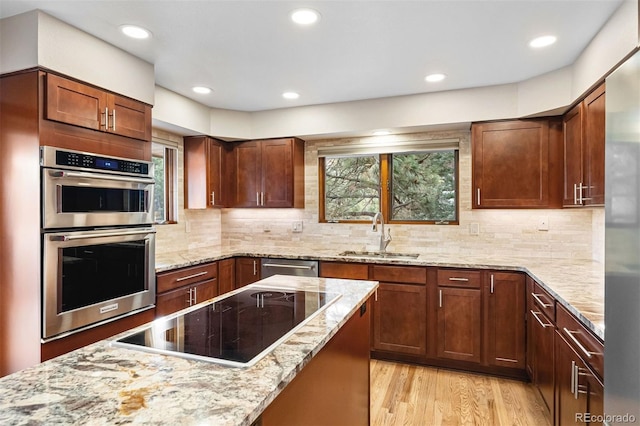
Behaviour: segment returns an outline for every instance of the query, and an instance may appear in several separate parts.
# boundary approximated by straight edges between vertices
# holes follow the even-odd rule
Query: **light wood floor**
[[[536,389],[529,383],[477,374],[452,371],[431,367],[427,367],[381,361],[371,359],[371,425],[408,425],[432,426],[447,425],[485,425],[489,426],[508,425],[521,425],[542,426],[551,425],[551,420]]]

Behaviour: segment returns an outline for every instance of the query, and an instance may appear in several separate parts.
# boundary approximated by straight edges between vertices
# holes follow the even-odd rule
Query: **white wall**
[[[27,13],[18,15],[0,20],[0,74],[23,70],[38,66],[37,48],[38,44],[38,33],[37,29],[38,21],[38,17],[36,13]]]
[[[235,139],[267,138],[285,136],[299,136],[306,139],[360,134],[379,128],[393,129],[397,132],[418,131],[435,127],[460,128],[456,124],[487,120],[559,114],[605,77],[620,61],[637,47],[640,41],[638,10],[638,0],[626,0],[572,65],[561,69],[514,84],[357,101],[246,113],[212,109],[210,131],[198,130],[198,132],[224,138]],[[162,116],[153,114],[160,121],[175,122],[181,113],[172,111],[173,106],[198,103],[186,98],[177,103],[174,98],[158,98],[157,107],[166,101],[172,105],[162,105]],[[186,120],[177,125],[190,129]]]
[[[0,71],[4,72],[17,71],[37,66],[44,67],[73,77],[111,91],[122,94],[149,104],[154,104],[155,85],[154,66],[149,63],[38,10],[34,10],[20,15],[3,19],[0,26],[0,33],[2,40],[0,55]]]

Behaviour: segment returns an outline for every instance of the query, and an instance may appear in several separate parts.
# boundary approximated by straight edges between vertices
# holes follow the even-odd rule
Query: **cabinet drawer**
[[[555,323],[556,319],[555,299],[545,290],[537,283],[534,283],[533,290],[530,295],[532,302],[532,309],[538,311],[543,312],[548,319]]]
[[[368,265],[364,264],[344,262],[320,262],[320,276],[327,278],[357,279],[368,280]]]
[[[376,265],[372,265],[371,270],[371,279],[383,282],[391,282],[402,283],[421,284],[426,285],[426,281],[427,269],[424,267],[389,266]]]
[[[480,288],[481,284],[481,271],[474,270],[454,269],[438,269],[437,274],[437,285],[442,286],[451,287]]]
[[[557,327],[558,331],[562,336],[593,370],[597,374],[602,378],[604,370],[604,345],[582,324],[570,313],[562,306],[558,304],[556,313]]]
[[[205,264],[181,269],[164,273],[157,274],[157,293],[161,293],[180,287],[194,283],[211,279],[217,277],[218,268],[217,265],[217,261]]]

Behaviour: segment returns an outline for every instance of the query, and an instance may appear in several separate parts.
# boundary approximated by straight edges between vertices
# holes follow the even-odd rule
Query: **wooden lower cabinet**
[[[372,350],[377,350],[416,355],[425,355],[427,335],[426,285],[416,285],[389,283],[380,283],[377,292],[377,298],[374,303],[373,313],[373,335]]]
[[[482,321],[481,312],[482,298],[480,289],[438,287],[437,325],[437,358],[447,359],[477,363],[481,363],[481,345]]]
[[[156,308],[156,317],[165,316],[215,297],[219,294],[218,283],[218,262],[211,262],[195,266],[159,273],[156,280],[157,287]]]
[[[526,348],[525,275],[515,272],[498,272],[492,271],[484,274],[484,291],[485,335],[486,363],[490,366],[503,367],[521,370],[525,369]]]
[[[536,283],[531,278],[527,276],[527,371],[532,383],[539,391],[550,413],[554,414],[554,404],[555,370],[554,366],[555,312],[554,299]]]
[[[168,315],[191,306],[205,301],[218,296],[218,285],[217,278],[213,278],[199,283],[186,286],[158,295],[156,303],[156,317]]]
[[[319,263],[319,276],[326,278],[356,279],[367,280],[369,275],[369,266],[366,264],[346,262],[330,262],[324,261]]]
[[[235,289],[236,274],[235,269],[235,258],[230,258],[218,261],[218,291],[220,295],[231,291]]]
[[[260,271],[261,263],[259,258],[243,257],[237,257],[235,260],[235,287],[236,289],[260,280]]]
[[[369,346],[371,301],[366,301],[366,308],[356,312],[326,345],[298,374],[291,383],[287,385],[271,404],[266,408],[261,417],[255,424],[265,426],[275,425],[279,426],[296,425],[332,425],[365,426],[370,424],[369,357]]]
[[[604,386],[569,343],[564,340],[560,333],[556,333],[555,340],[556,385],[555,392],[556,401],[555,408],[555,416],[556,424],[560,426],[594,424],[601,426],[602,422],[593,422],[587,421],[592,417],[598,417],[602,419],[604,414],[603,401]]]

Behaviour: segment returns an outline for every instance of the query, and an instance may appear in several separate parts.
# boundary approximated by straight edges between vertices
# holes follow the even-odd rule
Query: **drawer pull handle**
[[[553,324],[546,324],[542,321],[538,315],[539,314],[541,313],[537,312],[534,312],[532,309],[530,312],[543,328],[549,327],[553,327]]]
[[[176,282],[180,282],[186,280],[194,278],[208,274],[208,271],[204,271],[198,273],[182,277],[176,279]]]
[[[579,332],[575,331],[571,331],[564,327],[563,329],[565,333],[584,354],[590,359],[593,355],[597,355],[597,353],[588,351],[573,335]]]
[[[547,304],[543,302],[540,298],[541,295],[533,293],[531,293],[532,296],[542,308],[549,308],[553,306],[552,304]]]
[[[470,280],[467,278],[451,277],[450,276],[449,281],[469,282],[468,281]]]

